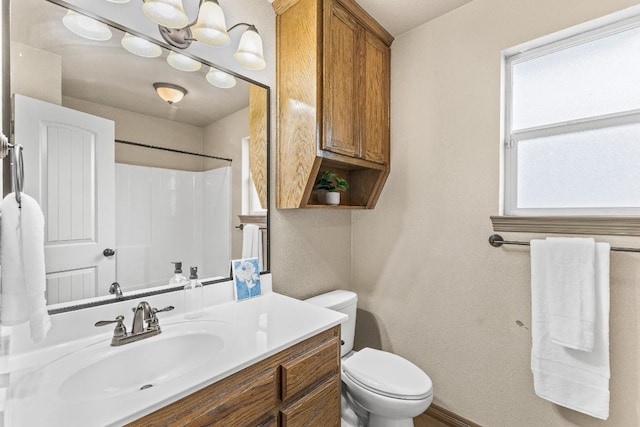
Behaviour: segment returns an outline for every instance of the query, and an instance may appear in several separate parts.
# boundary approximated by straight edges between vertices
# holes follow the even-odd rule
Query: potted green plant
[[[339,177],[336,173],[331,170],[326,170],[318,176],[314,186],[315,190],[325,190],[325,203],[329,205],[339,205],[340,201],[340,192],[344,192],[350,187],[346,179]]]

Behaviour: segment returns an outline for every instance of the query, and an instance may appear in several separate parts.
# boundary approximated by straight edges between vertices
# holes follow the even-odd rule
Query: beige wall
[[[10,42],[11,92],[59,105],[62,103],[62,88],[61,83],[62,61],[60,56],[49,52],[16,42]]]
[[[630,0],[477,0],[397,38],[392,48],[392,172],[375,210],[352,212],[353,289],[358,292],[360,308],[366,311],[359,318],[357,345],[380,345],[414,361],[433,378],[436,403],[485,426],[640,426],[640,254],[612,253],[611,272],[611,416],[607,423],[554,405],[534,395],[530,369],[530,260],[527,248],[493,248],[486,242],[493,229],[488,216],[498,214],[500,151],[500,76],[501,50],[638,3]],[[617,245],[640,246],[638,238],[602,238]],[[506,232],[508,238],[528,240],[534,236]]]
[[[204,153],[207,154],[233,159],[232,168],[232,226],[239,225],[238,215],[241,215],[242,177],[242,139],[249,136],[249,108],[247,107],[232,114],[211,124],[204,129]],[[232,228],[232,259],[240,258],[242,254],[242,232],[238,229]],[[207,160],[205,164],[210,163]]]
[[[115,124],[115,138],[121,140],[182,150],[197,153],[203,153],[203,128],[120,109],[65,96],[63,100],[63,106],[113,120]],[[203,159],[196,156],[178,154],[169,152],[119,144],[115,144],[115,160],[119,163],[193,171],[203,171]]]

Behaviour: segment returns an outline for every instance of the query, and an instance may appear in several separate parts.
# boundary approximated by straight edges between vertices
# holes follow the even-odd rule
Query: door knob
[[[106,257],[110,257],[114,255],[115,255],[115,250],[111,249],[112,248],[108,248],[103,251],[103,255]]]

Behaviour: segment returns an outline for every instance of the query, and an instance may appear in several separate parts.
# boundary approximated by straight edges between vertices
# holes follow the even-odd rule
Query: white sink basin
[[[109,346],[109,342],[101,342],[72,353],[43,367],[38,374],[47,378],[48,391],[63,401],[90,401],[128,397],[135,393],[143,393],[155,387],[161,387],[175,379],[183,377],[209,363],[218,355],[223,352],[228,343],[230,325],[221,322],[209,321],[194,321],[163,325],[161,334],[135,342],[116,347]]]

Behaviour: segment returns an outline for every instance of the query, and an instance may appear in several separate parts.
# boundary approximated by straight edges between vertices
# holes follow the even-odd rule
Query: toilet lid
[[[342,363],[343,371],[350,379],[362,386],[374,392],[390,397],[402,399],[424,399],[432,394],[432,382],[426,373],[409,361],[395,354],[369,348],[365,348],[359,351]]]

